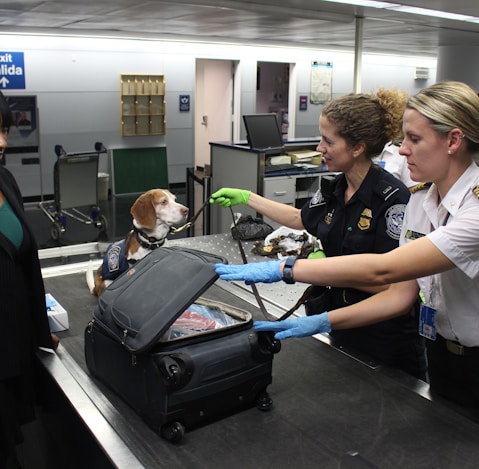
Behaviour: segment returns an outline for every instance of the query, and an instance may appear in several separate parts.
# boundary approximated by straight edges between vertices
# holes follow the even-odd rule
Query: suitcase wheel
[[[268,393],[266,391],[261,393],[260,393],[257,399],[256,404],[257,408],[260,410],[264,411],[268,411],[272,408],[273,402]]]
[[[162,427],[161,430],[161,436],[168,441],[174,443],[179,443],[183,439],[185,432],[185,426],[180,422],[176,421]]]
[[[186,385],[191,378],[194,369],[192,361],[186,354],[172,354],[168,355],[155,356],[155,362],[164,384],[172,389],[178,389]]]
[[[266,362],[271,360],[273,355],[277,353],[281,350],[281,342],[274,338],[274,332],[261,332],[250,335],[250,343],[252,348],[253,356],[260,362]]]

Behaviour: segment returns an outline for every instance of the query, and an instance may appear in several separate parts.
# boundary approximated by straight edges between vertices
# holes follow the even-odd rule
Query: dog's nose
[[[184,207],[181,211],[184,217],[188,216],[189,210],[188,208]]]

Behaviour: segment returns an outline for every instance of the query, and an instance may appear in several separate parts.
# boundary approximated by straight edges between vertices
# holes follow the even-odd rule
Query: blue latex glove
[[[272,261],[251,263],[239,265],[215,264],[215,270],[221,279],[230,281],[237,280],[244,280],[247,285],[255,283],[271,283],[281,281],[282,277],[280,271],[280,264],[286,261],[284,260],[280,260],[276,261]]]
[[[257,331],[271,331],[276,332],[275,339],[281,340],[293,337],[294,338],[298,338],[310,336],[320,333],[329,333],[331,330],[331,324],[330,324],[327,311],[322,313],[310,316],[303,316],[296,318],[289,318],[282,321],[260,321],[254,322],[254,329]]]

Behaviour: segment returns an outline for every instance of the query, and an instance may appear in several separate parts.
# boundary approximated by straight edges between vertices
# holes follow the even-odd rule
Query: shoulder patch
[[[428,189],[431,185],[433,183],[427,182],[425,183],[423,182],[415,185],[410,188],[410,192],[413,194],[421,190],[423,190]]]
[[[472,190],[472,191],[476,196],[478,199],[479,197],[479,185],[475,187]]]
[[[385,215],[386,221],[386,231],[389,237],[396,240],[399,240],[403,223],[406,204],[397,204],[390,207],[387,211]]]
[[[309,205],[310,209],[311,208],[325,203],[325,199],[322,194],[321,189],[318,189],[313,195],[310,200]]]
[[[102,265],[102,273],[103,279],[113,280],[117,278],[120,274],[127,270],[129,266],[125,256],[125,241],[124,239],[111,244],[108,248],[105,254]]]

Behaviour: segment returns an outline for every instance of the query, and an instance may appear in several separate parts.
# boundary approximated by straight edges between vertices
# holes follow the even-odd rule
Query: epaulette
[[[479,197],[479,185],[475,187],[472,190],[472,191],[476,196],[478,199]]]
[[[428,189],[431,185],[433,183],[428,182],[424,183],[425,182],[419,183],[409,188],[410,191],[412,195],[413,194],[421,190]]]

